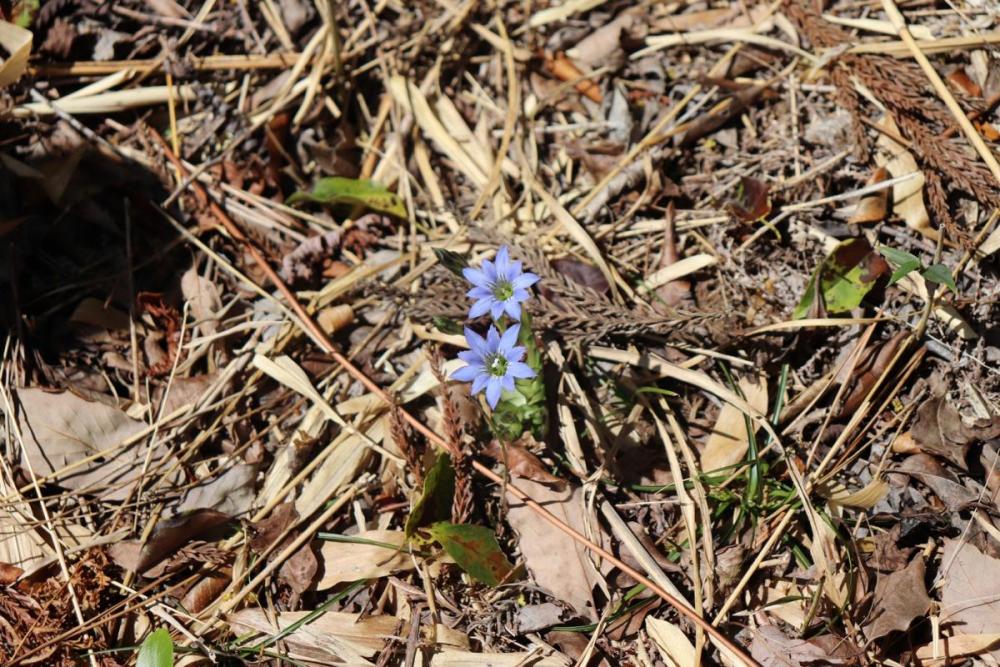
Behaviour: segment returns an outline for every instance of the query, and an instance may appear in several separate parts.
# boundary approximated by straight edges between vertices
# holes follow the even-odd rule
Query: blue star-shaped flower
[[[525,347],[517,345],[520,325],[511,326],[501,336],[495,327],[491,325],[485,339],[467,327],[465,329],[465,337],[471,349],[460,352],[459,356],[467,365],[452,372],[452,378],[465,382],[472,382],[471,393],[476,394],[485,391],[487,401],[491,408],[495,408],[501,396],[502,391],[513,391],[515,387],[515,380],[535,377],[535,371],[521,360],[525,357]]]
[[[495,321],[505,312],[513,319],[519,321],[521,317],[521,303],[529,299],[531,295],[528,288],[538,282],[539,277],[531,272],[522,272],[522,262],[510,260],[508,247],[502,246],[498,251],[494,261],[484,260],[481,269],[471,268],[463,268],[463,274],[474,287],[466,294],[477,300],[470,309],[470,318],[477,318],[489,312]]]

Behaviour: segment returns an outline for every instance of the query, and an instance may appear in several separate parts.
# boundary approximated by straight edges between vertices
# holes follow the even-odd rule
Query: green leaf
[[[880,254],[886,258],[890,264],[896,267],[889,280],[890,285],[894,284],[911,272],[920,268],[921,264],[919,258],[906,251],[882,245],[878,248]]]
[[[889,273],[889,265],[882,256],[873,251],[867,240],[862,237],[843,241],[817,268],[807,284],[806,291],[793,313],[794,320],[806,317],[815,305],[818,311],[832,314],[845,312],[857,307],[882,276]],[[818,295],[821,299],[821,304],[815,304]]]
[[[490,586],[497,586],[508,577],[513,567],[500,549],[493,531],[487,527],[464,524],[454,524],[446,522],[440,522],[431,525],[426,529],[434,541],[438,542],[463,570],[477,580]]]
[[[173,645],[169,632],[162,627],[147,636],[140,647],[137,659],[136,667],[173,667]]]
[[[469,265],[466,257],[458,253],[442,248],[432,248],[440,264],[457,276],[464,279],[463,270]]]
[[[321,179],[315,183],[311,192],[297,191],[288,198],[287,203],[292,204],[304,201],[309,201],[326,205],[346,204],[363,206],[373,211],[389,214],[402,218],[408,217],[402,198],[391,192],[381,185],[369,180],[338,177],[328,177]]]
[[[459,335],[463,333],[463,326],[451,318],[443,316],[433,316],[432,321],[435,328],[446,334]]]
[[[939,263],[926,268],[921,275],[929,282],[945,285],[954,292],[958,293],[957,286],[951,272],[945,265]]]
[[[413,505],[405,524],[404,531],[407,538],[412,537],[416,529],[430,523],[446,520],[450,518],[455,489],[455,474],[449,455],[443,453],[438,455],[434,465],[427,471],[421,495]]]

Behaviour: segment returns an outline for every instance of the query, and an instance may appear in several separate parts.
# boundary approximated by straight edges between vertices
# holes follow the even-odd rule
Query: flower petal
[[[513,378],[524,379],[535,377],[536,373],[531,367],[524,363],[519,361],[508,362],[507,369],[507,374]]]
[[[471,389],[471,394],[475,395],[483,391],[492,376],[484,372],[483,374],[477,376],[473,381]]]
[[[475,286],[480,287],[485,287],[489,281],[487,277],[482,270],[471,267],[465,267],[462,271],[464,277]]]
[[[487,382],[486,391],[486,398],[491,409],[496,407],[501,395],[502,389],[500,378],[492,375]]]
[[[509,355],[509,351],[513,349],[517,343],[520,330],[520,324],[516,324],[507,329],[499,340],[499,346],[496,348],[506,359]]]
[[[501,385],[503,390],[509,392],[513,392],[515,389],[515,384],[514,379],[511,375],[506,375],[501,378]]]
[[[463,350],[458,353],[458,358],[470,365],[476,364],[483,365],[484,361],[480,355],[473,350]]]
[[[494,259],[495,264],[498,276],[508,276],[510,271],[510,264],[509,251],[508,247],[505,245],[499,248]]]
[[[504,357],[509,362],[517,362],[522,360],[526,352],[526,348],[523,346],[518,346],[504,352]]]
[[[465,326],[464,331],[465,337],[472,351],[482,359],[489,353],[486,341],[481,336],[471,329]]]
[[[504,310],[514,321],[520,321],[521,317],[521,309],[519,301],[513,298],[503,301],[504,306]]]
[[[505,309],[504,302],[495,300],[491,305],[491,310],[490,308],[491,315],[494,320],[498,320],[503,313]]]
[[[519,288],[514,290],[512,298],[519,302],[523,302],[529,300],[531,296],[530,292],[526,289]]]
[[[512,279],[512,286],[516,289],[525,289],[537,283],[540,279],[535,273],[526,272]]]
[[[489,288],[485,287],[480,287],[476,286],[478,287],[474,287],[467,292],[467,296],[475,299],[492,298],[493,292]]]
[[[477,377],[485,372],[485,368],[480,364],[469,364],[469,365],[459,368],[452,372],[451,377],[456,380],[463,382],[471,382]]]
[[[487,334],[487,345],[488,353],[491,354],[496,352],[501,341],[500,335],[495,326],[491,325]]]
[[[469,319],[475,319],[485,314],[490,311],[496,302],[492,297],[487,298],[483,298],[475,302],[470,309],[469,314]]]
[[[483,273],[487,279],[487,282],[491,284],[496,282],[497,278],[497,269],[495,264],[489,260],[484,260],[481,267]]]

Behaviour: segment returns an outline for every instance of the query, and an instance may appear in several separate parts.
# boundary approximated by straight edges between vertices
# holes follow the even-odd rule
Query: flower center
[[[493,354],[487,358],[485,366],[490,375],[498,377],[502,377],[506,375],[508,362],[506,358],[499,354]]]
[[[506,280],[499,280],[492,285],[492,289],[494,298],[499,301],[505,301],[513,297],[514,291],[512,283]]]

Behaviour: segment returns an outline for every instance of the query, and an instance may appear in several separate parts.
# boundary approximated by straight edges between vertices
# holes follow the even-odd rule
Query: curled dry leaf
[[[862,628],[868,640],[876,640],[896,631],[905,632],[914,619],[923,617],[930,608],[932,602],[927,593],[925,581],[925,563],[922,556],[918,556],[905,569],[886,575],[879,575],[874,594],[869,622]]]
[[[896,468],[897,471],[906,473],[918,479],[933,491],[950,511],[961,511],[978,501],[979,493],[961,484],[956,476],[936,459],[928,454],[920,453],[909,457]]]
[[[119,408],[86,400],[71,392],[51,393],[36,388],[26,388],[16,391],[21,410],[19,422],[23,438],[22,463],[29,466],[38,477],[51,476],[55,483],[65,488],[92,493],[105,500],[125,500],[142,474],[148,453],[150,472],[167,462],[167,448],[157,445],[149,453],[143,441],[128,442],[147,428],[145,424],[131,418]],[[176,482],[181,478],[174,472],[167,481]]]
[[[10,85],[19,79],[26,70],[31,49],[33,37],[32,32],[24,28],[5,21],[0,21],[0,50],[3,54],[0,58],[0,88]]]
[[[931,227],[929,216],[924,204],[924,191],[925,177],[920,174],[914,178],[895,184],[892,189],[893,197],[893,212],[905,221],[906,225],[929,239],[937,240],[939,232]],[[887,170],[892,177],[900,177],[920,171],[913,155],[888,135],[899,136],[898,128],[890,116],[886,115],[879,123],[887,132],[879,134],[877,142],[879,149],[876,159],[876,163]]]
[[[751,656],[760,663],[762,667],[795,667],[811,665],[834,665],[843,664],[843,660],[830,655],[824,648],[809,640],[788,637],[776,625],[765,625],[754,630],[751,648]]]
[[[899,347],[910,333],[902,330],[887,341],[874,344],[865,349],[859,362],[855,365],[846,381],[848,387],[846,391],[842,406],[838,413],[838,418],[844,418],[853,414],[869,394],[874,386],[888,369],[894,358]],[[845,367],[844,372],[850,369]]]
[[[890,188],[885,188],[863,196],[856,206],[854,211],[849,220],[853,224],[859,224],[877,222],[885,219],[889,211],[889,204],[888,200]],[[889,173],[885,167],[879,167],[873,173],[866,183],[867,186],[875,185],[889,179]]]
[[[502,463],[506,463],[509,472],[514,476],[531,480],[536,482],[561,486],[565,484],[564,480],[550,473],[543,462],[536,456],[522,445],[517,443],[510,443],[504,447],[496,440],[491,440],[485,449],[484,453]]]
[[[559,54],[545,58],[545,69],[553,76],[565,82],[574,82],[574,88],[593,102],[600,103],[604,100],[599,85],[590,78],[584,78],[585,74],[569,59],[564,54]]]
[[[210,280],[200,275],[195,267],[191,267],[182,276],[180,283],[182,294],[185,300],[190,303],[191,311],[203,335],[211,335],[217,332],[218,326],[216,315],[222,308],[222,300],[218,286]]]
[[[320,566],[318,590],[324,590],[343,582],[377,578],[401,571],[413,569],[417,563],[405,550],[401,550],[407,538],[403,531],[373,530],[362,532],[355,536],[359,542],[324,541],[320,551]]]
[[[648,616],[645,621],[645,628],[650,637],[656,645],[668,667],[688,667],[696,664],[696,651],[694,646],[681,629],[675,624],[665,620],[658,619],[652,616]]]
[[[326,307],[319,312],[317,316],[317,322],[326,334],[331,335],[350,325],[354,322],[354,312],[352,307],[348,304],[339,304]]]
[[[155,565],[173,554],[190,541],[207,535],[229,522],[230,517],[214,510],[205,509],[198,510],[160,521],[144,544],[137,540],[132,540],[115,543],[109,549],[112,558],[124,569],[141,574],[146,572]]]
[[[586,549],[560,531],[555,530],[534,511],[512,495],[508,495],[509,505],[508,522],[519,537],[518,545],[525,564],[536,584],[550,592],[554,597],[570,606],[581,616],[595,621],[597,616],[592,594],[593,587],[600,581],[600,576],[593,564]],[[529,480],[519,480],[517,485],[533,499],[574,529],[584,534],[590,532],[585,525],[583,491],[578,487],[557,489]]]
[[[950,539],[945,541],[940,570],[941,604],[940,616],[942,627],[953,628],[956,635],[1000,635],[1000,560],[987,555],[971,544],[961,539]],[[991,657],[995,660],[1000,659],[1000,648],[991,642],[988,646]]]
[[[963,470],[968,470],[967,455],[969,447],[975,442],[1000,437],[1000,418],[980,420],[971,425],[967,425],[958,411],[944,396],[936,396],[925,401],[917,411],[917,418],[911,430],[911,435],[915,443],[922,451],[948,460]]]
[[[386,641],[397,634],[399,621],[391,616],[381,615],[363,617],[359,614],[327,611],[308,623],[301,624],[284,637],[289,657],[302,660],[333,661],[333,664],[372,665],[367,659],[382,649]],[[300,623],[312,611],[282,612],[275,615],[261,608],[246,608],[227,616],[225,620],[239,635],[249,631],[272,636]]]
[[[708,438],[704,449],[701,454],[701,469],[706,473],[733,465],[743,460],[749,447],[749,436],[744,412],[727,401],[720,410],[715,425]],[[748,404],[759,413],[763,413],[767,409],[768,397],[766,379],[761,376],[752,379],[748,377],[740,379],[738,385]]]
[[[191,613],[197,613],[208,607],[226,588],[232,580],[232,569],[227,567],[210,572],[191,587],[185,594],[180,603],[182,608]]]
[[[220,475],[211,477],[206,483],[196,485],[185,492],[175,512],[182,513],[200,509],[212,509],[236,518],[248,511],[255,498],[255,489],[254,484],[257,472],[257,466],[248,464],[238,464],[231,467]]]
[[[431,660],[430,667],[520,667],[524,666],[537,667],[567,667],[568,663],[557,657],[541,657],[536,653],[523,652],[515,653],[476,653],[464,651],[445,651],[435,655]]]

